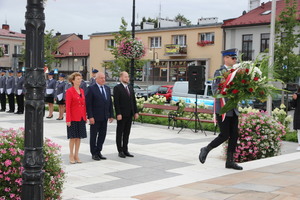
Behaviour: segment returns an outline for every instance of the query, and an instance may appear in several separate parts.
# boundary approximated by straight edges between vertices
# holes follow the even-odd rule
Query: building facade
[[[238,48],[240,53],[242,54],[242,60],[255,60],[260,54],[264,54],[269,47],[270,35],[271,9],[272,1],[264,3],[245,14],[235,19],[225,20],[223,26],[224,32],[225,48]],[[280,14],[286,5],[284,0],[276,1],[276,17]],[[300,48],[299,46],[296,48],[294,48],[294,52],[299,55],[300,51]],[[298,17],[300,12],[300,4],[298,4]],[[298,26],[296,32],[299,32],[300,28]]]
[[[148,61],[146,65],[144,66],[139,79],[142,81],[149,81],[172,82],[188,79],[187,72],[189,65],[202,65],[206,67],[206,79],[212,78],[214,72],[222,63],[221,52],[223,48],[223,32],[221,23],[211,23],[209,24],[203,24],[188,26],[183,26],[146,29],[136,31],[136,38],[140,39],[146,48],[146,55],[142,58]],[[110,33],[95,33],[90,36],[90,70],[93,68],[97,69],[106,73],[109,80],[110,76],[109,69],[105,69],[102,65],[106,62],[113,62],[114,58],[110,51],[109,46],[114,46],[115,44],[113,33],[109,32]]]
[[[9,69],[11,69],[15,71],[22,68],[24,64],[20,59],[21,55],[22,48],[24,47],[25,39],[25,34],[15,32],[10,30],[10,28],[8,24],[3,24],[1,29],[0,30],[0,46],[4,49],[4,53],[3,57],[0,57],[0,68],[8,70]]]

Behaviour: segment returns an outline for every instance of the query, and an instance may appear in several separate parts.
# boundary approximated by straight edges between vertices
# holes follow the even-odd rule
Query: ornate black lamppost
[[[134,76],[135,78],[134,73],[134,59],[131,59],[130,75],[130,83],[134,89]],[[133,8],[132,23],[132,38],[135,39],[135,0],[133,0]]]
[[[26,30],[26,60],[25,67],[26,65],[25,85],[26,91],[25,99],[26,97],[25,106],[25,141],[24,148],[25,150],[23,163],[24,171],[22,175],[23,180],[22,189],[22,200],[40,200],[44,199],[43,190],[43,182],[44,174],[42,170],[44,164],[43,151],[43,126],[44,104],[44,96],[45,80],[43,68],[44,58],[44,36],[45,20],[43,0],[27,0],[27,10],[25,16],[26,20],[25,24]]]

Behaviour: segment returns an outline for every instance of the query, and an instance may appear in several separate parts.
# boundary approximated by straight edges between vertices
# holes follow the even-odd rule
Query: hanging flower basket
[[[143,44],[141,41],[134,39],[126,39],[122,41],[121,41],[117,48],[118,50],[118,55],[125,58],[132,59],[141,59],[144,55],[145,57],[145,49]]]
[[[205,41],[201,41],[197,42],[197,45],[203,47],[205,46],[214,44],[214,41],[210,41],[204,40]]]

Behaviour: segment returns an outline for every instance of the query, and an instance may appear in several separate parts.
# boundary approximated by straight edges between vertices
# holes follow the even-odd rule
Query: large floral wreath
[[[215,98],[221,98],[221,107],[222,105],[221,113],[225,113],[230,110],[237,107],[240,102],[243,101],[253,99],[255,98],[261,101],[266,101],[268,96],[273,93],[278,89],[269,83],[270,80],[262,73],[261,68],[262,66],[254,62],[250,61],[246,61],[240,63],[233,66],[233,68],[227,71],[225,70],[221,72],[221,76],[215,78],[221,78],[221,82],[218,86],[217,95],[216,93]]]

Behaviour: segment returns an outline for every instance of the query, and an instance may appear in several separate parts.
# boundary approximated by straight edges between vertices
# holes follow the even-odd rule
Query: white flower
[[[281,104],[280,107],[281,109],[285,109],[287,107],[283,104]]]

